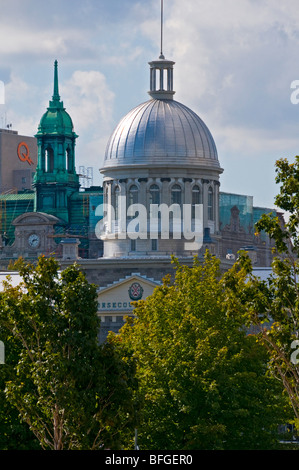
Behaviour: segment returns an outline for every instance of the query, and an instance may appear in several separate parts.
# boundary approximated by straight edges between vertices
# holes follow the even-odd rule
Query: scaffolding
[[[0,233],[3,233],[7,231],[7,224],[6,207],[6,200],[4,200],[0,199]]]
[[[91,167],[80,166],[79,169],[79,180],[81,187],[81,188],[85,189],[89,188],[93,186],[93,168]]]

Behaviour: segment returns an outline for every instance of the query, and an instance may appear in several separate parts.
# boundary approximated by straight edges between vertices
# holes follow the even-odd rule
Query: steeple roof
[[[54,65],[54,83],[53,98],[52,96],[53,101],[58,102],[60,101],[59,91],[58,76],[58,62],[59,61],[55,60]]]
[[[74,128],[72,120],[70,116],[66,111],[64,107],[63,101],[60,100],[59,90],[58,73],[58,63],[55,59],[54,66],[54,80],[53,95],[46,112],[42,117],[39,124],[38,129],[37,137],[41,135],[62,135],[74,137],[76,138],[77,136],[74,132]]]

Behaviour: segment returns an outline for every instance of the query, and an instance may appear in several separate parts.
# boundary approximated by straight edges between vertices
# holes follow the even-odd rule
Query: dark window
[[[54,169],[54,153],[52,147],[49,146],[46,150],[46,170],[49,173],[53,173]]]
[[[191,216],[193,220],[195,217],[195,206],[201,204],[201,191],[199,186],[195,185],[192,189],[192,214]]]
[[[182,191],[180,186],[176,184],[172,187],[171,194],[171,202],[172,204],[176,204],[181,205],[182,201]]]
[[[208,219],[210,220],[214,220],[214,196],[212,188],[210,187],[208,191]]]
[[[119,202],[120,190],[119,186],[117,186],[114,191],[114,200],[115,216],[115,220],[117,221],[119,217]]]
[[[150,186],[149,193],[150,197],[149,198],[150,204],[155,204],[160,205],[160,190],[158,186],[158,185],[155,184]]]
[[[153,251],[157,251],[158,249],[158,244],[157,239],[152,239],[151,242],[152,247],[151,245],[152,252]]]

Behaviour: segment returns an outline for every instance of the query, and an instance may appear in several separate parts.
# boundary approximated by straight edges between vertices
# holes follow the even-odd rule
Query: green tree
[[[0,330],[6,333],[7,349],[14,345],[17,356],[13,365],[6,364],[9,370],[5,385],[5,395],[10,404],[17,409],[23,422],[27,423],[43,448],[53,450],[119,448],[122,430],[129,426],[131,395],[128,386],[133,376],[127,365],[123,363],[111,344],[99,345],[98,341],[99,321],[97,314],[97,299],[96,286],[89,284],[84,274],[74,265],[59,273],[59,265],[55,260],[41,257],[36,266],[19,261],[17,267],[23,281],[15,288],[8,279],[0,296]]]
[[[228,276],[220,276],[220,261],[207,252],[203,263],[196,258],[192,267],[182,266],[175,260],[175,279],[173,283],[168,276],[146,301],[138,301],[134,310],[135,318],[129,319],[118,335],[110,335],[109,340],[117,344],[122,355],[136,362],[136,375],[138,382],[138,391],[136,395],[136,405],[140,411],[140,421],[138,426],[140,449],[265,449],[277,446],[277,425],[283,421],[284,407],[279,384],[266,374],[267,355],[265,349],[256,343],[255,337],[248,335],[244,329],[244,322],[242,302],[235,296],[233,287],[244,285],[249,269],[246,265]],[[234,286],[230,285],[234,278]]]
[[[13,369],[16,365],[18,358],[18,354],[19,348],[14,339],[7,331],[0,327],[0,338],[5,346],[5,364],[0,364],[0,450],[13,450],[17,449],[22,450],[36,450],[41,448],[38,441],[30,430],[28,424],[21,421],[21,420],[17,409],[9,403],[5,396],[5,385],[7,381],[10,381],[13,376]]]
[[[251,274],[250,279],[242,295],[247,306],[249,324],[254,324],[259,332],[258,339],[266,346],[271,356],[270,367],[271,373],[281,381],[288,395],[292,405],[296,424],[299,430],[299,293],[299,286],[298,282],[299,266],[298,258],[299,250],[298,226],[299,220],[299,157],[297,156],[292,164],[285,159],[277,160],[276,165],[276,181],[280,186],[280,190],[275,199],[276,206],[287,214],[284,224],[280,218],[272,213],[263,215],[256,225],[257,232],[265,231],[275,242],[275,256],[272,265],[272,274],[267,281],[262,281]],[[244,257],[237,262],[241,265],[244,261]]]

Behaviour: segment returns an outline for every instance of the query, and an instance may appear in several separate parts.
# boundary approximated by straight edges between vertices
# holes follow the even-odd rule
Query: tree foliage
[[[264,230],[275,242],[275,249],[276,255],[272,264],[272,275],[265,282],[252,275],[243,294],[246,298],[246,302],[248,314],[248,323],[256,326],[259,332],[259,339],[267,348],[271,356],[270,370],[283,384],[292,405],[297,426],[299,428],[299,303],[299,286],[298,282],[299,268],[298,256],[299,249],[298,225],[299,221],[299,157],[297,156],[292,164],[285,159],[277,160],[276,165],[276,181],[280,186],[280,190],[275,200],[276,206],[285,212],[287,216],[284,224],[281,218],[272,214],[264,214],[256,226],[258,232]],[[238,263],[242,264],[243,260],[241,258]]]
[[[17,267],[23,281],[16,287],[7,281],[0,296],[0,330],[6,333],[7,348],[14,347],[15,353],[15,363],[2,366],[9,368],[9,378],[5,383],[5,395],[10,404],[17,409],[23,422],[27,423],[43,449],[97,449],[120,446],[121,430],[129,424],[127,416],[130,412],[130,393],[128,387],[132,377],[131,371],[121,360],[111,345],[99,345],[98,340],[99,320],[97,314],[97,303],[96,286],[89,284],[84,274],[74,265],[59,273],[58,264],[55,260],[41,257],[36,266],[20,261]]]
[[[153,295],[137,303],[134,312],[136,316],[130,319],[118,335],[110,335],[110,341],[116,343],[123,356],[135,361],[138,384],[138,391],[135,395],[137,406],[141,410],[138,428],[141,449],[253,449],[270,448],[277,444],[276,426],[283,420],[283,399],[275,381],[266,375],[267,355],[264,348],[258,345],[254,336],[248,335],[244,328],[245,313],[241,300],[235,294],[234,289],[242,290],[250,268],[248,264],[224,277],[220,272],[220,261],[207,252],[204,263],[195,258],[193,267],[181,266],[175,259],[175,281],[171,282],[169,276],[165,278],[163,284],[155,289]]]
[[[14,375],[14,367],[17,365],[19,348],[17,343],[7,330],[2,328],[0,324],[0,337],[5,346],[5,364],[0,364],[0,450],[36,450],[41,448],[38,441],[30,430],[28,425],[20,419],[18,411],[6,398],[5,393],[5,387],[7,382],[11,380]]]

